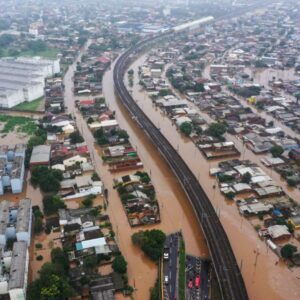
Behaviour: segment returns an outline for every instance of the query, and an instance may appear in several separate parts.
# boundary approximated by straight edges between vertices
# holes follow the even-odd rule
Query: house
[[[296,229],[300,229],[300,215],[295,215],[297,216],[293,216],[289,218],[288,222]]]
[[[51,146],[49,145],[37,145],[39,146],[34,146],[32,152],[30,160],[30,167],[36,166],[40,166],[45,165],[43,166],[48,166],[50,162]]]
[[[92,240],[86,240],[79,242],[78,241],[75,245],[77,251],[83,251],[93,248],[96,254],[107,254],[111,252],[111,251],[108,244],[107,245],[105,238],[103,237],[99,237],[101,238],[90,239]]]
[[[268,226],[267,232],[268,230],[268,233],[272,239],[272,240],[276,240],[290,238],[291,234],[289,231],[287,226],[285,225],[274,225],[269,227]]]

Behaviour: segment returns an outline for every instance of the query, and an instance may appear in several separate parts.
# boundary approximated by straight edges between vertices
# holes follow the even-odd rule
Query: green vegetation
[[[54,300],[65,299],[75,295],[73,288],[70,285],[67,278],[69,268],[69,264],[68,259],[66,253],[62,249],[58,248],[54,248],[51,252],[51,257],[52,263],[48,262],[43,265],[39,272],[40,278],[32,282],[28,287],[27,294],[27,298],[30,300],[41,300],[50,299]]]
[[[75,131],[69,135],[70,140],[71,144],[81,143],[85,141],[84,140],[79,131]]]
[[[166,237],[165,233],[163,231],[154,229],[152,230],[140,231],[132,235],[132,241],[135,245],[139,246],[146,255],[151,259],[155,261],[157,261],[160,257],[163,251],[164,244]]]
[[[215,122],[210,124],[208,129],[207,130],[207,134],[216,138],[221,138],[225,133],[227,129],[226,124],[219,122]]]
[[[150,300],[160,300],[160,295],[159,280],[156,280],[154,287],[150,288]]]
[[[290,259],[293,255],[296,251],[297,253],[297,247],[291,244],[287,244],[282,247],[280,252],[282,257],[288,259]]]
[[[191,122],[183,122],[180,126],[180,131],[187,136],[190,136],[191,132],[192,134],[193,126]]]
[[[82,202],[82,205],[87,208],[90,207],[94,206],[93,205],[93,202],[96,197],[95,195],[91,194],[87,196],[86,196]]]
[[[51,195],[49,196],[45,196],[43,199],[43,203],[45,215],[51,215],[55,213],[60,209],[66,208],[66,206],[62,200],[61,200],[60,196],[56,195],[52,196]]]
[[[46,166],[37,166],[32,168],[31,175],[31,183],[34,187],[39,186],[43,192],[48,193],[52,193],[56,194],[60,188],[60,182],[63,178],[62,176],[62,172],[59,170],[50,169]]]
[[[43,256],[42,255],[38,255],[36,258],[36,260],[40,261],[43,260]]]
[[[44,97],[40,97],[40,98],[34,100],[30,102],[25,102],[21,103],[14,107],[12,108],[15,109],[23,111],[37,111],[39,107],[40,107],[42,102],[44,101]]]
[[[273,157],[280,157],[284,151],[284,150],[281,146],[275,145],[277,146],[273,146],[270,150],[271,153]]]
[[[186,283],[185,276],[186,259],[185,250],[185,245],[183,240],[182,237],[180,242],[179,257],[179,300],[185,300],[185,287]]]
[[[249,184],[251,181],[252,176],[251,175],[249,172],[246,172],[246,173],[242,175],[241,182],[244,183]]]
[[[113,270],[118,273],[123,274],[125,274],[127,271],[127,263],[125,259],[122,255],[117,255],[113,261],[112,266]]]
[[[140,181],[145,184],[146,184],[150,183],[151,179],[148,174],[149,173],[145,172],[138,171],[134,174],[140,177]]]
[[[36,249],[42,249],[43,247],[44,246],[40,243],[36,243],[38,244],[35,244]]]
[[[100,178],[96,172],[93,172],[92,176],[91,177],[92,181],[99,181],[100,179]]]
[[[33,119],[27,117],[19,116],[0,115],[0,121],[1,123],[5,123],[3,128],[0,133],[6,133],[14,131],[25,133],[28,135],[34,135],[37,129],[37,125]]]

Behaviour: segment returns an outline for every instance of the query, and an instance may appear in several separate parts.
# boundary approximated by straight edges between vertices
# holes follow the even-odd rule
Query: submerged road
[[[131,61],[133,54],[140,53],[146,47],[169,34],[167,33],[152,37],[142,41],[122,54],[118,59],[115,65],[113,75],[116,93],[126,108],[130,113],[137,123],[145,132],[164,158],[178,179],[191,203],[207,240],[208,245],[223,297],[223,299],[234,300],[244,300],[248,299],[246,288],[229,241],[225,231],[208,197],[195,176],[178,153],[160,131],[146,115],[136,103],[128,91],[123,80],[127,67]]]

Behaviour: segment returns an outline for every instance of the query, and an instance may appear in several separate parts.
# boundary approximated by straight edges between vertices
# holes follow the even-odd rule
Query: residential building
[[[18,205],[9,201],[3,200],[0,204],[0,246],[6,246],[8,240],[18,239],[16,241],[25,241],[29,246],[31,239],[31,229],[32,217],[31,200],[26,198],[21,200]]]
[[[5,190],[11,190],[14,194],[22,192],[23,186],[25,167],[24,168],[25,148],[25,144],[16,144],[15,148],[11,149],[6,145],[1,145],[0,148],[0,195],[4,194]]]

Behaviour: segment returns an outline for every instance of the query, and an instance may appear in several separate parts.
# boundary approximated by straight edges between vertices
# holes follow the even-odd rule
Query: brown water
[[[136,148],[144,164],[144,169],[150,173],[156,190],[161,213],[162,222],[156,225],[137,228],[134,229],[130,227],[121,202],[117,193],[113,188],[113,179],[126,173],[112,174],[103,166],[100,155],[100,149],[94,143],[94,139],[85,122],[74,106],[74,97],[72,91],[73,85],[72,81],[73,71],[73,67],[70,67],[65,77],[65,100],[68,111],[76,116],[76,121],[79,129],[88,145],[94,165],[101,178],[109,192],[109,199],[108,211],[116,236],[117,241],[120,248],[128,263],[128,267],[129,283],[137,288],[134,294],[135,299],[149,299],[149,288],[154,285],[155,280],[157,276],[157,269],[156,265],[143,255],[141,251],[131,243],[131,235],[135,232],[141,229],[159,228],[163,230],[167,233],[182,230],[186,242],[187,252],[195,255],[208,256],[208,252],[204,238],[194,213],[184,193],[177,180],[155,148],[141,130],[132,120],[122,106],[120,106],[115,97],[112,78],[112,69],[105,74],[103,81],[103,92],[110,109],[115,110],[117,119],[123,129],[128,131],[132,145]]]
[[[157,108],[152,103],[148,96],[140,88],[137,84],[139,80],[135,74],[135,84],[132,90],[133,97],[148,116],[161,130],[164,135],[167,136],[173,147],[177,148],[184,159],[193,172],[199,179],[205,191],[210,198],[217,211],[220,212],[220,219],[227,233],[238,262],[241,266],[243,276],[246,284],[250,299],[300,299],[300,280],[297,278],[300,274],[300,269],[295,268],[291,271],[282,263],[278,263],[278,257],[268,249],[264,243],[258,238],[257,234],[250,223],[239,215],[236,206],[229,202],[225,201],[218,189],[214,189],[215,179],[209,176],[209,168],[217,165],[218,161],[208,162],[197,149],[195,145],[188,139],[183,137],[176,129],[175,125]],[[260,161],[261,156],[256,156],[249,149],[244,149],[241,141],[231,136],[227,136],[228,140],[233,140],[239,150],[243,153],[241,158],[252,160],[265,170],[267,174],[286,188],[286,183],[280,181],[279,175],[262,165]],[[137,75],[137,69],[144,61],[145,57],[143,56],[130,66]],[[288,194],[296,200],[300,200],[300,194],[298,190],[288,190]],[[256,265],[255,263],[257,248],[259,252]],[[203,115],[207,119],[208,115]]]

